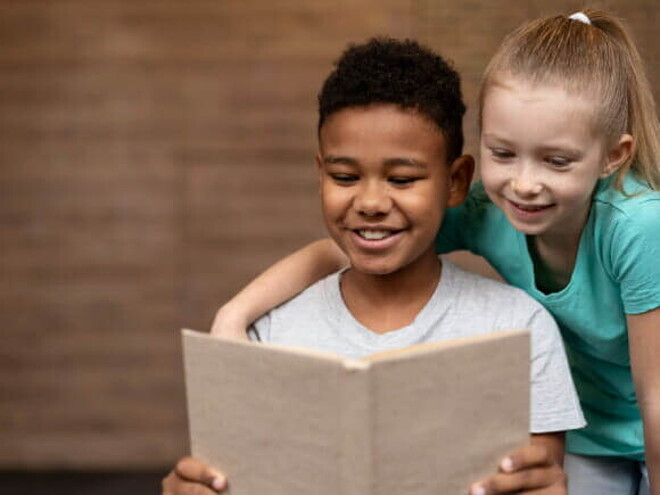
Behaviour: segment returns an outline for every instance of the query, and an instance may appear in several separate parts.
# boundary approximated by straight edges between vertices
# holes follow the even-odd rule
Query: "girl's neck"
[[[382,275],[365,274],[350,268],[341,278],[341,292],[345,303],[352,315],[362,324],[376,333],[383,333],[405,327],[411,323],[428,302],[435,290],[440,278],[442,264],[433,250],[430,251],[411,264],[393,273]]]
[[[581,234],[582,230],[573,235],[557,236],[527,236],[528,249],[533,262],[536,287],[544,293],[558,292],[567,286],[571,279],[577,258]]]
[[[586,209],[581,218],[577,219],[569,226],[560,229],[556,229],[534,236],[527,236],[527,247],[534,265],[535,285],[541,292],[548,293],[560,291],[568,285],[572,276],[577,258],[581,237],[589,217],[590,209]]]

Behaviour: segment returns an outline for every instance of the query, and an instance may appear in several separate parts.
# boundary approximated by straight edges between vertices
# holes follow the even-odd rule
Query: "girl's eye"
[[[345,185],[349,185],[358,180],[358,176],[350,174],[342,173],[332,173],[329,174],[333,181],[339,184]]]
[[[493,148],[490,150],[493,157],[500,160],[504,160],[512,158],[516,155],[515,154],[509,150],[496,148]]]
[[[546,161],[552,165],[552,166],[560,168],[565,167],[570,164],[572,160],[568,158],[564,157],[556,156],[551,156],[546,159]]]

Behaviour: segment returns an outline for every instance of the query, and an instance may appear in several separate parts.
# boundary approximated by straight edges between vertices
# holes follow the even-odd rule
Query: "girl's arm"
[[[651,495],[660,495],[660,306],[652,310],[644,313],[627,315],[627,320],[632,370],[636,393],[643,419],[646,461],[650,479]]]
[[[348,264],[348,259],[335,243],[329,238],[313,242],[276,263],[258,276],[234,297],[218,310],[211,330],[212,334],[225,337],[247,339],[246,330],[250,324],[261,316],[294,296],[317,281]]]

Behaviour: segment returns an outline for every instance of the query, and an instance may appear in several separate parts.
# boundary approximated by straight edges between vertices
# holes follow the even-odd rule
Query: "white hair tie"
[[[585,24],[591,25],[591,22],[588,16],[582,12],[577,12],[567,17],[570,19],[575,20],[581,22]]]

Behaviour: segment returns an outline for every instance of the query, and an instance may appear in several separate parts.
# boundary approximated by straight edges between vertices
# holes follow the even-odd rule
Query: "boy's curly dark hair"
[[[350,45],[335,64],[335,68],[325,81],[318,97],[319,109],[318,131],[330,115],[347,107],[364,106],[375,103],[390,103],[416,110],[436,124],[443,134],[447,142],[447,159],[449,163],[462,154],[463,143],[462,120],[465,110],[461,95],[459,74],[442,58],[415,41],[378,37],[358,45]]]

